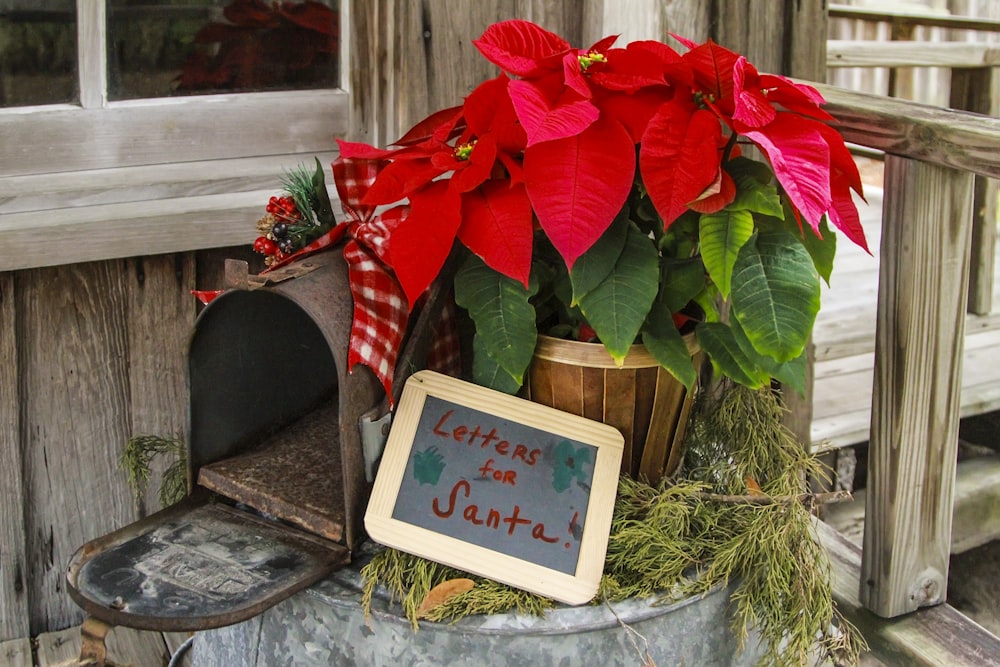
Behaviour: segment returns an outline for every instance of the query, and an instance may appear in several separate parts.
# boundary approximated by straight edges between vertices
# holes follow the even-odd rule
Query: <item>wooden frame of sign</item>
[[[623,448],[623,436],[613,427],[429,371],[412,374],[404,389],[380,465],[365,518],[366,531],[377,542],[570,604],[584,604],[596,595],[604,565]]]

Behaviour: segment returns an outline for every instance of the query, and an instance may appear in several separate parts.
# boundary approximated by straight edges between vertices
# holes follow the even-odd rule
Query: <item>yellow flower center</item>
[[[607,62],[606,56],[593,50],[585,55],[578,56],[579,63],[582,71],[586,72],[589,67],[595,63],[602,63]]]
[[[471,141],[471,142],[456,146],[454,150],[454,156],[456,159],[461,161],[468,160],[474,148],[476,141]]]

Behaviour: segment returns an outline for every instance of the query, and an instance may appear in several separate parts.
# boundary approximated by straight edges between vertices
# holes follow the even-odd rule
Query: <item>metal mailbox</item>
[[[72,557],[67,574],[69,593],[91,618],[84,625],[84,654],[103,664],[103,634],[113,625],[164,631],[199,630],[240,622],[257,614],[346,564],[361,540],[375,446],[363,442],[362,431],[374,432],[376,440],[387,431],[388,402],[380,384],[366,366],[346,369],[353,308],[346,263],[337,251],[311,256],[267,277],[271,283],[251,289],[246,271],[228,282],[245,283],[247,288],[228,289],[205,308],[195,324],[189,347],[189,494],[185,501],[83,546]],[[396,385],[426,357],[432,327],[425,324],[440,311],[440,288],[429,298],[400,355]]]

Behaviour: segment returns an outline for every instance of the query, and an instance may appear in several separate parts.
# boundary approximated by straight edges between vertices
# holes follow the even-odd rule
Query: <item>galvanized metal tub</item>
[[[399,605],[390,603],[386,595],[376,595],[370,619],[365,619],[361,604],[360,564],[354,564],[242,624],[199,633],[194,640],[194,664],[209,667],[362,666],[545,667],[589,665],[643,665],[643,650],[648,649],[652,662],[660,667],[724,667],[756,664],[761,652],[753,635],[742,652],[730,628],[729,589],[717,588],[706,595],[662,606],[641,599],[612,604],[555,608],[542,617],[508,614],[468,617],[454,624],[424,623],[414,632]]]

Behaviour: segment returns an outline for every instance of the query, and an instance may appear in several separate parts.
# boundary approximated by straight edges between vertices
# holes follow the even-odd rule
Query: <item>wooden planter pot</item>
[[[643,477],[654,483],[674,473],[681,461],[684,433],[694,396],[666,370],[660,367],[644,346],[634,344],[621,367],[617,367],[603,345],[559,339],[540,335],[525,385],[527,397],[536,402],[611,425],[621,431],[626,439],[621,472]],[[692,337],[687,337],[688,346],[697,362],[701,359]]]

